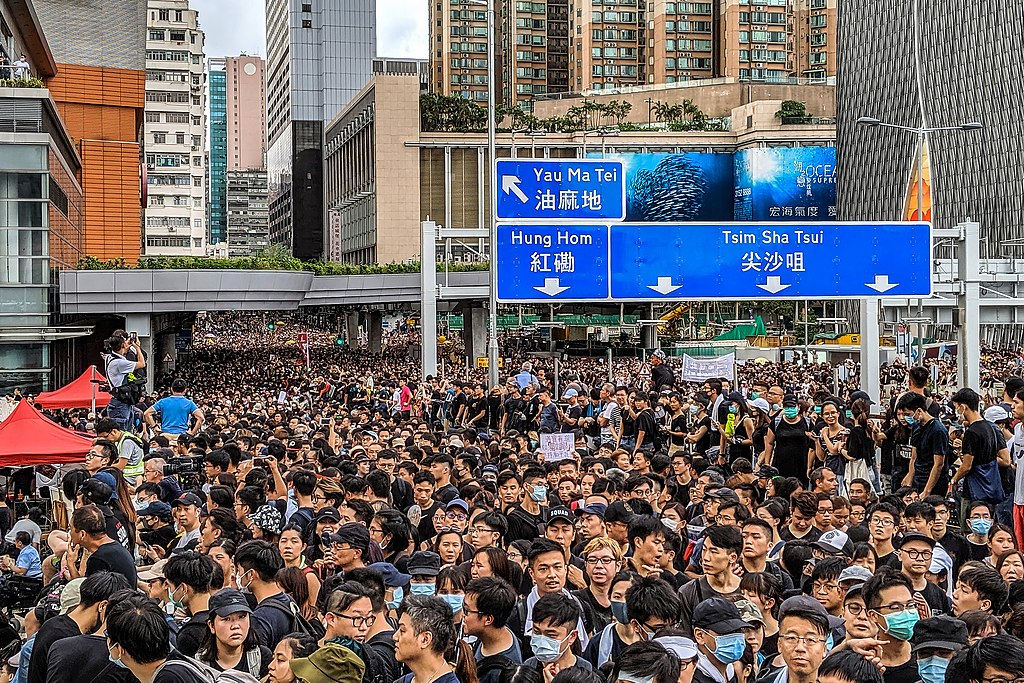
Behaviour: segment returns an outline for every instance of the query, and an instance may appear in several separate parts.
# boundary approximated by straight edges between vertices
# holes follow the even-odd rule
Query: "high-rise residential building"
[[[231,258],[253,256],[269,247],[269,231],[267,189],[267,172],[261,168],[247,170],[228,170],[226,176],[226,201],[227,211],[226,222],[228,254]]]
[[[1019,161],[1024,153],[1024,139],[1020,134],[1019,114],[1024,108],[1024,95],[1020,86],[1019,57],[1024,49],[1024,5],[990,0],[972,3],[968,12],[959,0],[937,0],[919,3],[884,0],[871,3],[840,3],[838,54],[842,77],[837,81],[838,149],[842,179],[838,186],[840,220],[865,221],[926,220],[938,228],[951,228],[964,221],[980,223],[981,275],[980,310],[982,342],[1008,348],[1024,344],[1023,314],[1024,286],[1017,279],[1024,250],[1020,237],[1024,234],[1024,170]],[[958,273],[948,240],[935,240],[935,296],[923,301],[924,317],[935,317],[936,326],[926,326],[925,336],[950,339],[957,326],[957,296],[963,283],[949,280]],[[909,128],[954,127],[974,121],[983,124],[982,129],[941,131],[924,135],[925,149],[914,132],[857,124],[861,116]],[[909,303],[898,299],[883,302],[883,322],[897,326]],[[919,191],[924,200],[923,211],[918,208]],[[918,164],[924,171],[918,179]]]
[[[205,151],[206,147],[206,76],[203,33],[197,11],[190,8],[188,0],[150,0],[148,5],[146,56],[146,93],[144,147],[148,189],[144,228],[144,254],[154,256],[202,256],[206,254],[207,232]]]
[[[223,58],[211,58],[209,62],[208,77],[209,107],[209,149],[207,173],[208,181],[208,214],[207,218],[208,234],[208,245],[212,247],[227,240],[226,217],[227,131],[227,96],[225,63]]]
[[[34,0],[33,5],[57,66],[57,73],[44,79],[83,165],[77,175],[83,194],[83,254],[103,259],[123,258],[133,263],[141,253],[142,199],[147,187],[125,180],[144,176],[140,171],[140,144],[145,100],[146,0],[91,0],[87,2],[69,2],[65,0]]]
[[[835,75],[836,0],[729,0],[674,2],[665,0],[494,0],[499,20],[496,29],[497,101],[532,108],[533,100],[568,91],[583,92],[724,77],[776,83],[796,78],[826,79]],[[487,9],[473,0],[454,0],[430,6],[430,70],[432,91],[465,97],[481,104],[487,102]]]
[[[15,82],[0,90],[0,217],[0,393],[7,394],[16,386],[27,394],[55,388],[80,369],[74,350],[74,338],[89,335],[90,328],[72,327],[57,312],[54,291],[57,270],[75,268],[83,253],[82,188],[77,179],[83,166],[49,91],[43,87],[21,87]],[[0,0],[0,54],[9,65],[24,56],[28,64],[26,78],[54,79],[58,66],[48,45],[31,0]]]
[[[242,55],[238,57],[210,58],[210,179],[209,234],[211,246],[228,239],[228,218],[230,211],[226,198],[229,171],[261,172],[266,170],[266,92],[264,60],[256,56]],[[266,182],[261,183],[245,183],[236,187],[253,186],[259,194],[253,199],[258,203],[266,203]],[[267,226],[263,226],[260,231],[262,241],[266,241]]]
[[[266,0],[267,62],[267,118],[268,142],[267,160],[271,242],[288,244],[294,256],[306,259],[320,258],[325,252],[325,217],[323,207],[323,135],[325,123],[333,118],[370,79],[372,62],[376,54],[376,0]]]

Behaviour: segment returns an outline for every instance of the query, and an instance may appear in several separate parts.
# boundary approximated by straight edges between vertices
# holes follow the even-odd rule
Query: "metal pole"
[[[91,364],[91,377],[90,381],[91,395],[91,413],[95,420],[96,412],[96,366]]]
[[[437,285],[435,251],[437,231],[435,222],[425,220],[421,225],[421,328],[422,332],[421,351],[421,378],[425,380],[427,376],[437,376]]]
[[[613,352],[610,346],[608,349],[608,381],[611,382],[613,381],[613,371],[612,367],[613,357]]]
[[[805,352],[804,361],[805,366],[809,363],[809,300],[805,300],[804,322],[805,330],[805,337],[804,350]]]
[[[490,176],[489,191],[490,214],[489,219],[489,248],[490,252],[489,277],[489,329],[488,352],[488,372],[489,388],[497,386],[499,379],[498,359],[499,355],[498,332],[497,273],[496,245],[497,241],[496,209],[497,195],[495,166],[496,159],[495,84],[495,31],[494,0],[487,0],[488,70],[488,158]]]

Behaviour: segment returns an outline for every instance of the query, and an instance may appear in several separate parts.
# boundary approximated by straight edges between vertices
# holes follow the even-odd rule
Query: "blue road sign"
[[[834,223],[752,223],[668,225],[624,224],[610,226],[610,267],[611,297],[616,300],[813,298],[922,297],[931,296],[931,252],[930,225],[921,223]]]
[[[781,223],[625,224],[595,225],[589,224],[499,225],[496,258],[498,266],[498,300],[505,302],[568,301],[646,301],[716,299],[827,299],[881,297],[926,297],[931,295],[931,226],[924,223],[829,223]]]
[[[560,299],[579,300],[605,300],[609,296],[608,273],[608,225],[523,225],[498,225],[496,261],[499,265],[497,297],[499,301],[548,301]]]
[[[573,159],[559,160],[513,159],[496,161],[497,216],[498,220],[531,220],[548,221],[571,220],[624,220],[626,211],[625,190],[625,177],[622,161]]]

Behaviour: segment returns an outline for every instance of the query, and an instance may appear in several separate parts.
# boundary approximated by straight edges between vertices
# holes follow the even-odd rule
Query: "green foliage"
[[[36,88],[40,89],[45,88],[45,85],[41,79],[34,77],[26,79],[20,79],[14,78],[4,79],[0,79],[0,88]]]
[[[356,275],[418,273],[420,269],[419,261],[368,265],[336,263],[323,261],[306,262],[291,256],[279,249],[269,249],[258,256],[228,259],[185,256],[179,257],[141,257],[134,268],[140,270],[192,269],[222,270],[305,271],[320,275]],[[79,270],[127,270],[133,268],[123,259],[101,260],[93,256],[81,258],[77,265]],[[488,269],[488,263],[448,263],[448,270],[454,272],[483,271]],[[439,271],[444,268],[443,264],[438,264]]]
[[[786,100],[781,103],[780,109],[776,112],[775,116],[780,119],[791,118],[803,118],[808,116],[808,114],[805,103],[801,101],[790,100]]]

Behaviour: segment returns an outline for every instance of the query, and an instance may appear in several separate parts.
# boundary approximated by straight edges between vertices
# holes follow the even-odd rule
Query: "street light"
[[[582,157],[586,159],[587,151],[587,136],[591,134],[599,136],[602,138],[602,156],[605,156],[605,138],[609,136],[615,136],[619,135],[621,131],[616,127],[602,127],[600,128],[582,130],[583,136],[583,142]]]
[[[984,124],[976,121],[962,123],[954,126],[932,127],[918,127],[906,126],[885,122],[875,117],[867,116],[857,118],[857,124],[874,128],[889,128],[915,134],[918,140],[917,177],[917,208],[919,220],[924,222],[923,161],[924,146],[928,134],[943,131],[976,131],[984,128]],[[918,308],[918,315],[923,314],[923,300],[919,299]],[[923,353],[919,352],[918,364],[924,365]]]
[[[652,117],[653,104],[654,102],[653,98],[650,97],[645,100],[648,105],[648,127],[650,128],[653,122]]]
[[[488,303],[489,307],[488,326],[489,335],[488,346],[488,379],[490,388],[497,386],[499,380],[498,363],[499,352],[498,339],[497,267],[496,258],[497,228],[495,219],[497,199],[497,190],[495,183],[496,174],[492,172],[489,187],[490,216],[488,223],[490,262],[489,267],[489,289]],[[495,21],[494,0],[471,0],[468,4],[487,7],[487,34],[488,54],[487,63],[488,79],[487,83],[488,105],[488,162],[491,170],[496,168],[495,78]]]

